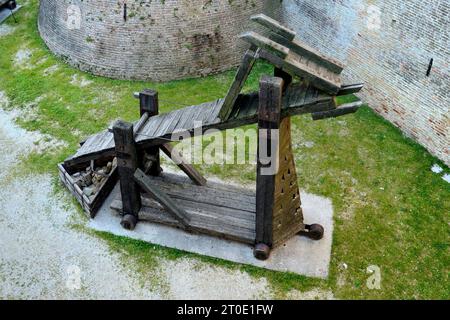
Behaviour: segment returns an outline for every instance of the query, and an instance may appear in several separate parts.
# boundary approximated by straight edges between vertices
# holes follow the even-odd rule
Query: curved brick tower
[[[84,0],[40,0],[39,28],[40,34],[51,51],[65,59],[68,63],[90,73],[114,78],[162,81],[199,76],[220,72],[238,64],[246,44],[237,39],[237,35],[249,27],[249,17],[253,14],[263,12],[273,16],[279,2],[270,0]]]

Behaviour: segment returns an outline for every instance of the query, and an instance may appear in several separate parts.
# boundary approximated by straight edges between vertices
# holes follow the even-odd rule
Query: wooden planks
[[[341,87],[337,95],[340,96],[344,95],[353,94],[358,92],[361,91],[364,85],[363,83],[357,83],[359,84],[344,85]]]
[[[164,144],[160,146],[160,147],[163,152],[174,161],[174,162],[193,182],[197,185],[202,186],[206,185],[207,180],[190,164],[186,162],[180,154],[174,150],[174,148],[169,144]]]
[[[250,49],[245,54],[241,64],[237,72],[234,80],[224,100],[220,111],[219,116],[221,120],[226,120],[230,115],[237,99],[253,67],[257,57],[257,52]]]
[[[194,120],[201,121],[202,129],[197,132],[202,134],[207,130],[212,128],[222,130],[233,128],[257,122],[257,111],[259,98],[257,93],[239,95],[228,119],[224,121],[219,120],[219,113],[221,109],[222,99],[174,111],[149,118],[135,134],[138,148],[146,148],[167,143],[172,137],[173,131],[185,132],[193,134],[195,129]],[[291,116],[314,112],[325,111],[333,109],[333,97],[327,93],[318,89],[306,82],[290,85],[283,96],[282,117]],[[106,130],[87,140],[74,156],[67,158],[64,165],[71,167],[84,162],[101,157],[115,156],[113,135]],[[137,123],[135,128],[141,125]],[[182,117],[190,119],[189,121]]]
[[[265,50],[261,50],[259,54],[260,58],[269,62],[276,67],[296,76],[303,78],[318,88],[332,95],[336,95],[341,87],[341,81],[339,75],[329,71],[325,68],[309,60],[303,58],[295,54],[290,53],[285,60]]]
[[[291,52],[301,56],[319,65],[324,67],[333,72],[339,74],[343,71],[344,67],[343,63],[333,58],[326,56],[323,54],[304,43],[299,40],[295,39],[291,41],[277,34],[272,33],[269,37],[269,39],[282,45],[291,50]]]
[[[289,40],[283,36],[279,35],[279,30],[277,30],[270,39],[254,32],[246,32],[239,37],[251,44],[260,48],[259,57],[271,63],[276,67],[293,75],[305,78],[320,89],[324,90],[333,95],[337,94],[341,86],[340,74],[343,69],[343,65],[330,58],[328,58],[311,48],[300,42],[293,40]],[[262,20],[269,24],[267,20]]]
[[[153,185],[151,179],[148,178],[142,170],[138,169],[134,174],[134,178],[144,191],[146,192],[156,201],[179,222],[185,229],[189,229],[190,225],[190,217],[182,208],[177,206],[169,196],[168,196],[157,187]],[[123,192],[122,194],[122,202],[123,200]]]
[[[292,150],[291,127],[291,119],[287,117],[281,121],[279,128],[279,143],[278,164],[278,171],[274,177],[274,200],[272,218],[272,246],[279,246],[301,231],[305,229],[303,221],[303,211],[302,213],[300,194],[297,178],[295,160]]]
[[[274,77],[264,77],[260,82],[259,106],[258,115],[258,126],[259,130],[258,141],[257,175],[256,182],[256,244],[262,243],[270,247],[273,245],[273,218],[275,185],[275,176],[270,174],[270,170],[277,170],[271,166],[278,165],[270,160],[278,158],[275,154],[271,154],[273,150],[272,143],[278,143],[276,135],[278,132],[281,114],[283,79]],[[262,145],[266,146],[267,154],[262,153]]]
[[[254,32],[250,31],[240,35],[240,38],[249,43],[260,48],[268,51],[284,60],[289,54],[289,49],[282,45],[269,39]]]
[[[342,105],[337,108],[332,110],[316,112],[312,113],[312,116],[313,120],[320,120],[328,118],[333,118],[341,116],[348,114],[355,113],[361,107],[363,103],[361,101],[357,101],[357,102],[350,103]]]
[[[66,169],[65,164],[59,164],[58,169],[61,182],[62,182],[78,201],[83,209],[87,214],[91,218],[95,218],[96,215],[101,206],[106,199],[109,194],[114,187],[118,179],[118,171],[116,166],[113,167],[110,173],[103,183],[99,186],[98,190],[93,199],[90,199],[84,195],[80,187],[76,184],[74,180]]]
[[[255,191],[236,187],[220,183],[210,183],[206,186],[197,186],[177,175],[164,173],[159,177],[147,176],[149,184],[167,195],[173,204],[183,209],[190,218],[190,231],[204,233],[246,243],[253,244],[255,239]],[[142,194],[142,202],[143,206],[139,214],[139,219],[177,227],[183,227],[179,221],[171,216],[167,210],[159,203],[146,194]],[[113,201],[111,208],[121,212],[121,200],[119,198]]]
[[[282,25],[277,21],[263,14],[252,15],[251,20],[256,22],[263,26],[267,27],[268,28],[273,32],[289,41],[291,41],[295,38],[296,34],[294,31]]]

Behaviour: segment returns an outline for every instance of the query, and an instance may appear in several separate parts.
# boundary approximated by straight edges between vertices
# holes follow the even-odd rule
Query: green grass
[[[449,172],[448,168],[413,141],[404,137],[400,131],[370,110],[365,106],[358,113],[341,118],[314,122],[307,116],[293,118],[293,138],[300,185],[306,191],[332,198],[335,222],[330,277],[326,280],[318,280],[287,273],[275,272],[199,256],[102,233],[95,234],[109,244],[112,250],[122,252],[125,258],[133,257],[138,271],[157,267],[158,258],[173,259],[187,257],[233,269],[238,268],[255,277],[266,277],[281,297],[292,288],[302,291],[318,288],[332,291],[337,298],[358,299],[426,299],[450,299],[449,266],[449,237],[450,187],[440,176],[431,172],[430,168],[435,162]],[[232,71],[209,77],[164,83],[113,80],[94,76],[77,71],[53,56],[46,48],[38,33],[36,25],[37,1],[32,0],[18,14],[19,24],[15,25],[10,18],[7,23],[15,28],[14,34],[0,37],[0,91],[4,91],[11,101],[10,108],[20,109],[40,98],[33,111],[38,117],[19,121],[20,125],[29,130],[39,130],[67,143],[67,147],[48,154],[33,154],[25,160],[27,172],[37,173],[50,172],[56,176],[56,164],[75,151],[80,140],[87,136],[103,129],[114,119],[136,120],[138,116],[137,102],[131,94],[146,87],[157,89],[160,94],[162,112],[219,98],[225,94],[234,74]],[[199,166],[201,172],[250,183],[255,177],[253,165],[227,166]],[[365,286],[368,275],[366,270],[369,265],[380,266],[382,278],[381,290],[370,290]],[[23,69],[15,66],[13,58],[19,49],[32,49],[31,69]],[[260,74],[273,72],[268,65],[258,64],[250,79],[247,90],[256,89]],[[83,88],[70,83],[74,75],[93,82]],[[43,76],[44,70],[55,65],[59,68],[51,75]],[[303,142],[313,142],[312,148],[304,146]],[[340,266],[344,263],[349,266],[346,270]]]

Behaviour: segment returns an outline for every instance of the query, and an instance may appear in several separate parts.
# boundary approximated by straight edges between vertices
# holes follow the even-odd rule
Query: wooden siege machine
[[[189,107],[164,114],[158,114],[158,92],[145,90],[139,94],[141,117],[135,124],[119,121],[111,128],[87,139],[76,153],[60,165],[61,178],[93,217],[119,177],[121,190],[119,198],[112,202],[112,207],[121,213],[123,228],[133,229],[140,219],[177,227],[188,231],[214,235],[254,245],[254,254],[259,259],[268,259],[271,249],[282,244],[290,238],[300,233],[318,241],[323,235],[323,228],[319,225],[304,225],[300,196],[291,142],[291,116],[311,113],[314,120],[335,117],[355,112],[361,106],[361,101],[337,107],[336,96],[351,94],[361,90],[362,84],[342,86],[340,76],[343,69],[342,64],[321,54],[295,39],[295,33],[265,15],[256,15],[251,19],[270,30],[268,38],[251,31],[240,36],[251,45],[245,55],[227,95],[224,99]],[[256,192],[209,182],[179,155],[168,142],[175,131],[199,135],[198,126],[200,122],[201,126],[200,134],[211,128],[224,130],[254,123],[258,123],[259,133],[258,143],[277,143],[277,173],[270,175],[262,174],[267,165],[258,156]],[[71,174],[93,162],[100,162],[117,157],[117,165],[92,202],[71,185]],[[257,58],[275,65],[275,76],[261,78],[259,93],[240,94]],[[161,174],[160,161],[160,150],[171,157],[189,178],[190,182],[175,175]],[[279,141],[273,140],[274,130],[278,130]],[[299,78],[300,82],[294,82],[293,77]]]

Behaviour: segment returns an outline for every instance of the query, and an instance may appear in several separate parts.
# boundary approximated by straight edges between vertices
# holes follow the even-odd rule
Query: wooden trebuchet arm
[[[356,102],[350,103],[342,105],[336,109],[327,111],[318,112],[312,113],[312,119],[316,121],[316,120],[320,120],[329,118],[333,118],[356,112],[363,104],[361,100]]]

